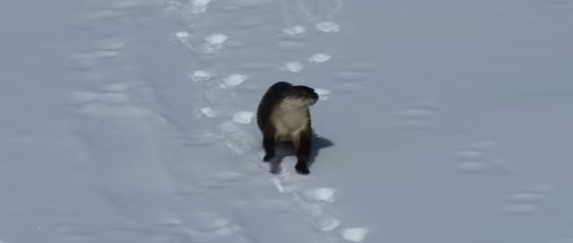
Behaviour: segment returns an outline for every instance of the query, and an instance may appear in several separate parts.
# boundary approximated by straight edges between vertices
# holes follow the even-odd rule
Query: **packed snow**
[[[167,243],[202,242],[235,243],[436,242],[445,243],[474,242],[573,243],[573,156],[570,151],[573,143],[573,2],[560,0],[407,1],[279,0],[122,0],[60,1],[0,1],[0,112],[0,243],[38,242],[77,243]],[[321,98],[312,108],[313,157],[309,176],[295,172],[296,156],[289,146],[278,149],[282,163],[263,163],[262,136],[256,124],[256,108],[266,88],[279,81],[311,86]]]

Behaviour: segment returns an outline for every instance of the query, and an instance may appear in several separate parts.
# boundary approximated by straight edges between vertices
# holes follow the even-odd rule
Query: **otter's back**
[[[257,112],[257,122],[260,129],[263,130],[265,126],[269,125],[271,113],[274,106],[275,106],[283,99],[286,92],[294,86],[287,82],[281,81],[276,83],[269,87],[261,99]]]

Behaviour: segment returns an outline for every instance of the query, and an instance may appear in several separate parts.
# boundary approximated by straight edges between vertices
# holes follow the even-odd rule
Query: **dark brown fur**
[[[317,93],[312,88],[301,85],[294,86],[287,82],[282,81],[276,83],[269,88],[263,96],[260,102],[257,112],[257,120],[258,126],[263,134],[263,147],[265,151],[265,155],[263,161],[267,162],[271,160],[275,157],[275,147],[278,143],[285,142],[291,142],[296,151],[297,161],[295,168],[298,173],[304,175],[309,174],[308,164],[311,153],[311,137],[312,131],[309,107],[315,103],[319,98]]]

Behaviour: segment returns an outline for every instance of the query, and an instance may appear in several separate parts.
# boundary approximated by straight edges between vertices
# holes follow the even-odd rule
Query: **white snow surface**
[[[363,228],[348,228],[343,230],[342,235],[345,240],[352,242],[363,242],[367,233],[368,233],[368,230]]]
[[[280,0],[137,0],[33,1],[0,1],[0,187],[0,243],[42,242],[73,243],[176,243],[199,242],[235,243],[436,242],[444,243],[573,242],[573,155],[570,148],[573,143],[573,2],[561,0],[404,1]],[[281,80],[317,88],[322,97],[312,109],[315,155],[308,177],[294,171],[295,155],[287,153],[281,165],[262,163],[261,135],[254,120],[259,100],[269,86]]]

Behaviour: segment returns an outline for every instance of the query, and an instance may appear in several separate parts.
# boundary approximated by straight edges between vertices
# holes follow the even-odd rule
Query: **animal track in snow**
[[[202,13],[207,11],[207,7],[211,0],[192,0],[191,3],[192,7],[191,12],[194,13]]]
[[[222,44],[228,40],[228,36],[223,34],[217,33],[215,34],[213,34],[206,37],[205,40],[208,44],[214,45],[218,45]]]
[[[321,231],[328,232],[332,231],[338,227],[339,225],[340,227],[340,221],[337,219],[325,214],[323,214],[316,219],[312,221],[314,226],[319,230]]]
[[[367,233],[369,232],[369,230],[364,228],[347,228],[342,231],[342,237],[346,240],[353,242],[360,242],[364,241],[365,238]]]
[[[85,66],[92,67],[94,66],[101,61],[105,59],[112,59],[120,56],[120,52],[116,50],[98,50],[79,54],[75,54],[71,56],[72,59]]]
[[[457,170],[464,173],[479,173],[496,172],[507,173],[509,170],[509,162],[494,155],[494,151],[499,145],[498,143],[491,141],[481,141],[469,145],[467,148],[455,153],[454,157],[458,163],[456,167]]]
[[[213,34],[205,38],[204,51],[207,53],[214,53],[222,49],[223,48],[223,44],[228,40],[228,36],[218,33],[217,34]]]
[[[194,72],[193,73],[191,76],[192,81],[193,79],[193,82],[204,82],[212,79],[213,75],[210,72],[202,70],[198,70]]]
[[[299,210],[301,210],[301,215],[307,219],[314,228],[322,232],[329,232],[340,226],[340,221],[324,212],[322,204],[336,201],[335,200],[336,190],[329,188],[321,188],[311,189],[301,194],[300,189],[303,187],[305,178],[301,178],[290,176],[291,173],[287,170],[282,170],[281,174],[271,180],[280,193],[286,193],[291,195],[291,198]]]
[[[504,212],[515,215],[524,215],[536,213],[539,209],[540,205],[547,197],[547,193],[551,188],[549,185],[539,184],[526,189],[522,191],[516,193],[508,197],[507,200],[508,205],[504,208]]]
[[[310,57],[308,59],[309,62],[318,63],[326,62],[326,61],[330,60],[331,56],[327,54],[321,53],[318,53],[314,54]]]
[[[218,116],[220,112],[216,111],[210,107],[208,106],[206,107],[202,107],[204,108],[197,109],[198,112],[204,116],[207,117],[211,118],[216,117]]]
[[[433,102],[422,102],[409,109],[399,112],[398,115],[401,121],[399,126],[409,129],[426,129],[430,127],[432,119],[436,116],[438,109],[437,105]]]
[[[284,64],[279,68],[282,71],[287,71],[295,73],[300,73],[302,70],[304,66],[301,63],[297,62],[288,62]]]
[[[337,192],[337,190],[332,188],[314,188],[316,189],[311,189],[307,190],[304,194],[307,199],[313,201],[322,202],[326,202],[331,203],[335,201],[335,197]]]
[[[282,30],[283,33],[289,35],[300,35],[306,33],[306,29],[302,26],[298,25],[294,25],[296,26],[293,26],[286,28]]]
[[[250,124],[254,116],[254,113],[250,111],[242,111],[235,113],[233,116],[233,122],[240,124]]]
[[[412,128],[422,128],[427,126],[428,124],[428,120],[429,120],[434,116],[434,112],[433,111],[421,108],[413,108],[400,112],[400,116],[402,116],[405,120],[403,124],[404,126]]]
[[[298,191],[302,186],[302,181],[296,180],[295,179],[288,176],[290,173],[286,170],[282,170],[281,173],[280,178],[273,178],[272,182],[280,193],[292,193]],[[262,160],[262,153],[260,157]]]
[[[194,50],[194,47],[191,40],[191,35],[186,31],[180,31],[173,34],[175,41],[187,48],[191,49],[189,50]]]
[[[190,40],[191,36],[187,31],[178,31],[180,32],[176,32],[174,35],[179,41],[183,43],[187,43]]]
[[[241,74],[232,74],[222,80],[224,81],[223,82],[220,87],[223,88],[230,88],[239,85],[245,81],[249,79],[249,77],[245,75]]]
[[[315,23],[315,28],[320,31],[322,32],[329,33],[339,32],[340,30],[340,26],[332,22],[328,21],[323,21],[316,24]]]

